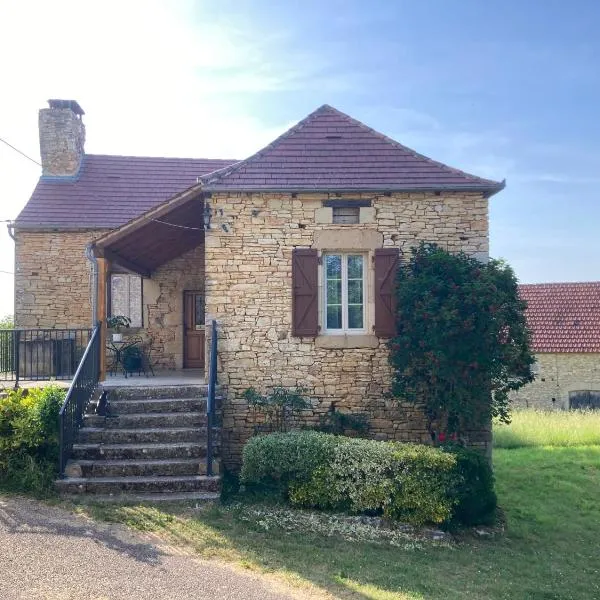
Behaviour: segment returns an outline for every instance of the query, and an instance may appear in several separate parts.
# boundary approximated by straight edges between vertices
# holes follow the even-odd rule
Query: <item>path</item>
[[[292,593],[272,582],[261,580],[260,576],[242,572],[225,564],[199,560],[187,555],[177,555],[166,547],[156,545],[120,525],[97,523],[59,508],[51,507],[29,499],[0,496],[0,597],[4,600],[146,600],[226,599],[271,600],[298,597],[298,593]]]

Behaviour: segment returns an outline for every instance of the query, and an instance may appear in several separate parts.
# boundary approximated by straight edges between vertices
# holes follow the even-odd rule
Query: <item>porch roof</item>
[[[93,246],[94,256],[102,257],[126,269],[147,277],[160,266],[204,243],[204,198],[200,185],[196,185],[175,196],[164,204],[147,212],[97,239]]]

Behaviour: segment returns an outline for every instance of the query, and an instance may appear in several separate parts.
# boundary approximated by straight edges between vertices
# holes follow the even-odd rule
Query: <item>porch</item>
[[[199,373],[206,368],[207,344],[204,292],[205,286],[205,222],[210,222],[210,211],[200,190],[195,187],[179,195],[170,201],[96,240],[92,247],[96,262],[94,281],[94,303],[97,322],[101,323],[101,333],[100,381],[106,381],[108,386],[116,386],[125,382],[124,373],[129,370],[123,363],[120,349],[133,339],[148,357],[153,369],[161,372],[160,379],[172,380],[179,378],[199,381]],[[112,342],[112,332],[108,327],[111,317],[124,316],[131,320],[131,327],[117,332],[125,338],[122,347]],[[135,376],[126,378],[127,385],[142,385]]]

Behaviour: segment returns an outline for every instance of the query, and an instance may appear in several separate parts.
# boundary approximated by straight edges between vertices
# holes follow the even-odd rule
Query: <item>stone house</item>
[[[421,155],[331,107],[323,105],[262,150],[243,161],[86,155],[83,111],[76,101],[53,100],[39,114],[42,175],[30,200],[14,223],[15,251],[15,315],[17,327],[77,327],[104,320],[109,313],[130,315],[137,330],[154,341],[154,361],[163,369],[203,368],[207,357],[204,324],[214,319],[218,322],[218,373],[223,392],[223,453],[226,462],[238,463],[242,445],[252,431],[252,416],[240,393],[251,385],[261,390],[274,386],[304,387],[314,407],[303,416],[310,423],[330,409],[367,414],[373,438],[409,441],[429,441],[423,417],[414,407],[385,399],[390,374],[385,343],[393,332],[392,287],[396,262],[420,241],[433,242],[486,259],[489,250],[488,201],[505,185],[462,172]],[[471,444],[488,446],[490,432],[471,432]]]
[[[526,315],[528,325],[532,333],[532,345],[537,360],[534,366],[535,380],[513,394],[514,405],[518,407],[531,407],[543,409],[564,409],[586,407],[600,408],[600,282],[581,282],[577,283],[553,283],[520,285],[520,295],[528,304]]]

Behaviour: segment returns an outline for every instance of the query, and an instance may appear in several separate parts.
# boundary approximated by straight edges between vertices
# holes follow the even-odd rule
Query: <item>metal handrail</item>
[[[100,370],[100,322],[94,329],[68,390],[63,404],[59,412],[59,429],[60,459],[59,470],[61,477],[64,473],[65,466],[72,449],[77,431],[81,426],[87,406],[99,382]]]
[[[217,325],[216,320],[212,320],[211,327],[211,341],[209,371],[208,391],[207,404],[207,431],[206,472],[208,476],[213,476],[213,430],[214,424],[215,402],[217,379]]]

